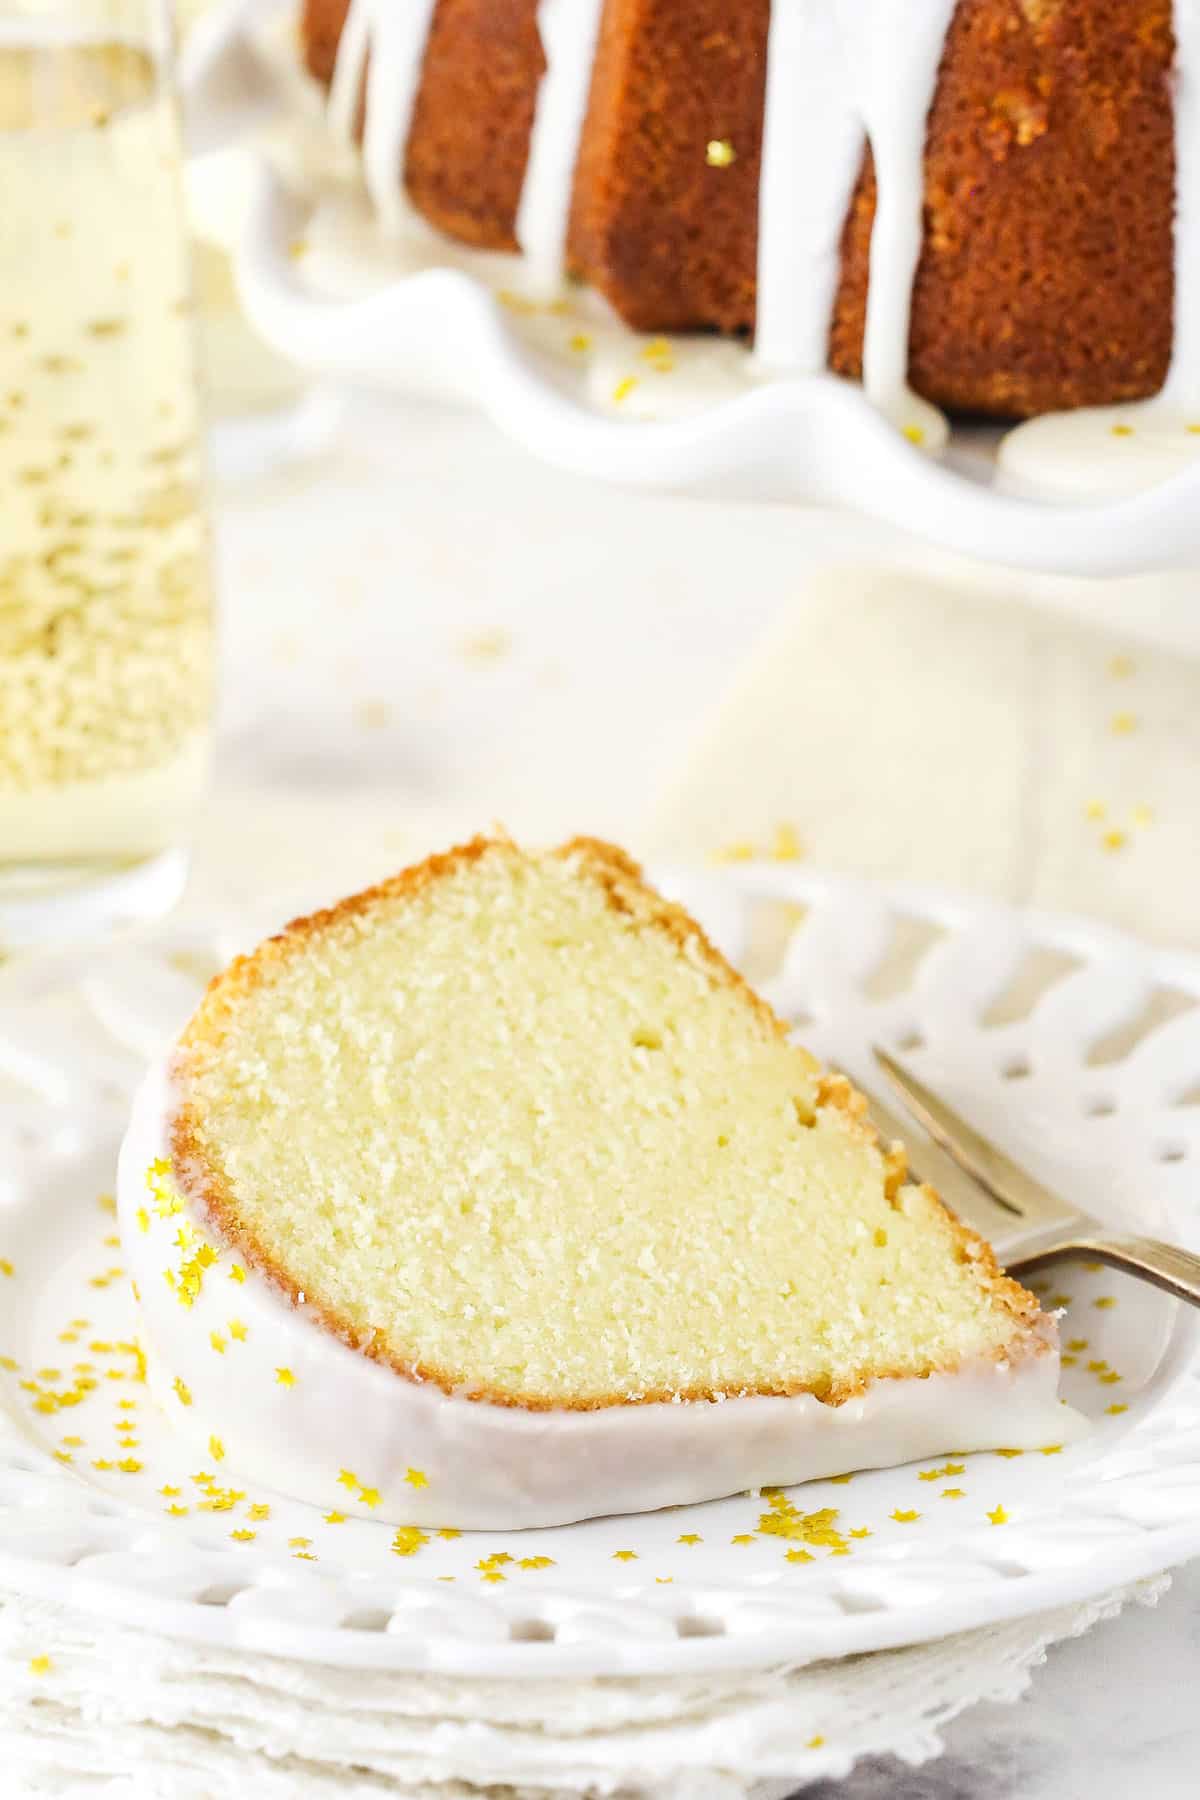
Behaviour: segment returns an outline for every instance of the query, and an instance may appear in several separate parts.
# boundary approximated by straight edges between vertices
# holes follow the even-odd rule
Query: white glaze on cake
[[[319,1506],[364,1511],[341,1472],[380,1496],[371,1516],[394,1523],[516,1530],[714,1498],[767,1484],[788,1485],[857,1468],[888,1466],[949,1451],[1065,1442],[1087,1428],[1057,1397],[1058,1355],[1049,1321],[1044,1346],[1017,1364],[980,1363],[950,1375],[876,1382],[865,1394],[834,1408],[806,1395],[788,1398],[742,1397],[703,1403],[621,1405],[590,1411],[531,1411],[449,1396],[433,1385],[409,1380],[346,1347],[252,1270],[231,1279],[236,1258],[194,1214],[158,1217],[146,1191],[146,1170],[166,1152],[172,1096],[166,1068],[151,1072],[137,1096],[119,1167],[119,1218],[127,1265],[139,1293],[143,1334],[156,1392],[173,1423],[202,1450],[219,1434],[229,1469]],[[163,1276],[181,1260],[175,1241],[183,1219],[219,1251],[190,1307],[181,1304]],[[428,1486],[410,1484],[409,1471],[420,1471]]]
[[[538,27],[548,68],[539,88],[516,229],[533,291],[552,294],[560,290],[565,270],[565,248],[575,166],[586,110],[604,0],[539,0]]]
[[[923,157],[927,120],[955,0],[803,0],[774,0],[769,35],[759,212],[757,360],[772,371],[808,374],[824,371],[839,267],[841,233],[865,146],[870,143],[878,182],[864,348],[864,386],[871,400],[906,434],[929,450],[940,448],[949,434],[941,413],[911,392],[906,379],[912,288],[922,243]],[[364,162],[368,190],[383,221],[394,228],[403,217],[402,164],[435,0],[352,0],[339,46],[330,102],[330,116],[341,136],[351,139],[365,80],[367,93]],[[540,0],[539,21],[546,58],[517,227],[532,287],[545,294],[561,281],[574,166],[603,0]],[[1176,46],[1177,229],[1175,235],[1176,345],[1170,376],[1153,405],[1178,426],[1200,405],[1200,3],[1174,0]],[[1053,429],[1045,448],[1070,465],[1076,440],[1084,460],[1099,436],[1086,413],[1077,429]],[[1063,490],[1082,490],[1087,477],[1068,468]],[[1025,460],[1026,440],[1014,449],[1013,466]],[[1041,443],[1029,447],[1032,461],[1042,461]]]

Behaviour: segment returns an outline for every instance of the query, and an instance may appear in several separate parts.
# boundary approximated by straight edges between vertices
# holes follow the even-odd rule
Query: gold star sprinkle
[[[523,1570],[537,1571],[554,1565],[554,1559],[544,1555],[520,1559],[518,1565]]]
[[[481,1574],[481,1580],[485,1582],[493,1583],[500,1583],[506,1581],[506,1577],[501,1570],[492,1568],[485,1571]]]
[[[180,1517],[187,1516],[189,1512],[189,1506],[173,1503],[164,1510],[169,1516]]]
[[[170,1498],[176,1498],[181,1494],[182,1490],[177,1486],[169,1484],[164,1484],[158,1491],[160,1495]]]
[[[246,1324],[239,1319],[230,1319],[228,1328],[230,1336],[234,1341],[245,1342],[248,1334]]]
[[[344,1467],[340,1472],[338,1478],[338,1483],[351,1490],[357,1489],[360,1485],[357,1475]]]
[[[176,1377],[173,1383],[173,1389],[181,1404],[186,1407],[192,1406],[192,1396],[189,1388],[182,1378]]]
[[[42,1654],[31,1658],[28,1665],[30,1673],[39,1678],[49,1675],[54,1667],[52,1659],[49,1655]]]
[[[693,1546],[702,1542],[703,1540],[700,1534],[692,1533],[685,1533],[678,1537],[677,1542],[684,1545]]]
[[[1099,1377],[1100,1382],[1105,1385],[1114,1385],[1120,1383],[1122,1379],[1121,1375],[1115,1371],[1110,1371],[1103,1374]]]
[[[462,1534],[460,1530],[456,1528],[438,1528],[436,1534],[439,1539],[446,1541],[451,1541],[460,1537]]]
[[[239,1283],[244,1283],[246,1278],[244,1269],[239,1264],[233,1264],[228,1271],[229,1279]]]
[[[210,1453],[217,1462],[224,1460],[225,1456],[225,1449],[222,1440],[213,1434],[208,1441],[208,1446]]]
[[[824,1746],[826,1740],[822,1734],[816,1734],[806,1742],[806,1748],[814,1750]]]
[[[299,1535],[291,1537],[287,1540],[289,1548],[307,1548],[311,1547],[312,1539],[306,1536]]]
[[[793,1564],[812,1562],[814,1558],[808,1550],[795,1548],[785,1551],[785,1560]]]
[[[296,1383],[296,1378],[292,1370],[287,1367],[277,1367],[275,1371],[276,1384],[286,1388],[293,1388]]]
[[[1115,1297],[1109,1296],[1103,1296],[1093,1300],[1093,1306],[1098,1309],[1103,1310],[1113,1309],[1117,1303]]]
[[[415,1489],[427,1488],[429,1484],[427,1476],[421,1470],[409,1467],[404,1478],[406,1483]]]
[[[1063,1448],[1062,1444],[1054,1444],[1042,1447],[1041,1453],[1046,1456],[1055,1455],[1061,1453]]]
[[[626,400],[638,385],[638,377],[631,375],[627,375],[618,382],[613,389],[612,398],[614,403],[619,404]]]
[[[396,1530],[390,1549],[393,1554],[406,1557],[415,1554],[430,1541],[427,1533],[415,1526],[404,1526]]]
[[[637,1553],[631,1550],[625,1549],[613,1553],[612,1560],[618,1560],[625,1562],[637,1559]]]
[[[1101,840],[1102,845],[1105,850],[1113,853],[1118,852],[1128,845],[1128,835],[1122,828],[1112,828],[1104,833]]]
[[[254,1503],[249,1506],[247,1516],[252,1520],[260,1522],[268,1520],[271,1515],[270,1505],[265,1503]]]
[[[583,333],[577,333],[570,338],[568,346],[571,351],[577,354],[583,354],[590,350],[592,343],[591,337]]]
[[[14,1266],[8,1258],[4,1257],[0,1257],[0,1274],[10,1278],[14,1276]]]
[[[357,1497],[361,1503],[369,1508],[375,1508],[381,1504],[381,1493],[377,1488],[368,1486],[361,1486]]]
[[[1003,1458],[1010,1459],[1018,1457],[1024,1454],[1024,1450],[1011,1448],[1003,1448],[995,1450],[994,1454]]]
[[[926,433],[921,425],[914,423],[908,423],[902,429],[902,436],[915,447],[920,447],[925,443]]]
[[[853,1539],[864,1539],[873,1535],[869,1528],[863,1527],[851,1529],[847,1535]]]
[[[1085,804],[1084,813],[1086,818],[1093,821],[1099,821],[1105,818],[1107,809],[1104,802],[1098,799],[1092,799]]]
[[[739,1534],[731,1537],[731,1544],[740,1546],[752,1544],[755,1541],[754,1534]]]
[[[1120,1403],[1114,1402],[1105,1409],[1107,1414],[1116,1416],[1122,1414],[1128,1410],[1128,1406],[1124,1403]]]
[[[257,1534],[252,1530],[243,1528],[239,1528],[230,1532],[230,1538],[236,1542],[246,1542],[255,1541]]]
[[[736,161],[736,150],[729,139],[713,139],[706,144],[706,161],[710,167],[722,169],[730,167]]]
[[[988,1511],[986,1515],[993,1526],[1003,1525],[1008,1522],[1009,1516],[1003,1505],[998,1505],[993,1509]]]
[[[964,1497],[966,1491],[959,1488],[948,1488],[943,1490],[940,1497],[945,1498],[956,1499]]]
[[[1111,426],[1111,433],[1114,437],[1123,438],[1128,438],[1134,436],[1134,428],[1130,425],[1126,423],[1116,423]]]
[[[1121,711],[1114,715],[1111,721],[1111,729],[1115,735],[1130,735],[1138,728],[1138,719],[1134,713],[1127,711]]]
[[[214,1351],[220,1354],[224,1354],[227,1347],[227,1341],[222,1334],[214,1330],[210,1334],[210,1342]]]
[[[331,1525],[335,1525],[346,1522],[347,1515],[335,1509],[330,1511],[324,1515],[325,1522]]]
[[[655,1577],[656,1584],[663,1585],[671,1584],[673,1581],[673,1577]]]
[[[1072,1352],[1081,1352],[1089,1347],[1089,1341],[1085,1338],[1074,1338],[1068,1341],[1066,1348]]]
[[[890,1516],[894,1521],[903,1523],[914,1522],[921,1516],[917,1510],[911,1509],[895,1509]]]
[[[141,1462],[131,1457],[127,1457],[118,1461],[116,1466],[121,1473],[134,1474],[140,1472],[143,1466]]]

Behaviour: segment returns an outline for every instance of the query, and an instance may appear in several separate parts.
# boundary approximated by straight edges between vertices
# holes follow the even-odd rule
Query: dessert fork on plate
[[[988,1239],[1009,1272],[1025,1274],[1059,1260],[1081,1257],[1109,1264],[1200,1308],[1200,1257],[1178,1246],[1144,1236],[1113,1231],[1048,1188],[999,1149],[885,1050],[874,1048],[875,1059],[923,1134],[915,1141],[903,1121],[872,1093],[866,1095],[874,1123],[885,1137],[904,1139],[915,1174],[929,1180],[951,1207]]]

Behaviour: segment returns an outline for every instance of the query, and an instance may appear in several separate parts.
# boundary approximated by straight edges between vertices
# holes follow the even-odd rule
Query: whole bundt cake
[[[592,284],[635,329],[754,334],[759,355],[772,366],[861,377],[882,402],[906,384],[944,408],[1010,417],[1149,397],[1163,388],[1172,366],[1178,296],[1177,189],[1185,222],[1183,171],[1200,174],[1191,84],[1200,58],[1200,0],[736,0],[304,0],[303,38],[309,70],[331,87],[331,110],[348,135],[362,135],[370,191],[384,211],[401,197],[452,238],[487,249],[522,250],[548,285],[565,273]]]

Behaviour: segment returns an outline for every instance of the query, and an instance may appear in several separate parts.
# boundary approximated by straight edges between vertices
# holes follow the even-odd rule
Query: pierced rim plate
[[[210,972],[285,916],[282,907],[256,920],[185,917],[127,944],[13,965],[0,991],[0,1585],[186,1639],[340,1665],[485,1675],[670,1673],[809,1660],[902,1645],[1092,1597],[1200,1554],[1200,1361],[1193,1313],[1099,1267],[1066,1266],[1043,1284],[1048,1302],[1066,1307],[1064,1394],[1096,1422],[1086,1442],[1017,1456],[982,1454],[796,1488],[782,1514],[761,1496],[524,1534],[402,1535],[401,1544],[348,1495],[344,1521],[238,1481],[235,1468],[196,1465],[138,1380],[134,1311],[106,1201],[129,1098],[143,1065],[179,1029]],[[897,1046],[949,1099],[1044,1177],[1112,1222],[1135,1222],[1200,1249],[1194,1162],[1200,1155],[1200,957],[1151,950],[1087,922],[1023,913],[926,888],[869,886],[783,864],[661,876],[818,1052],[865,1077],[870,1043]]]

